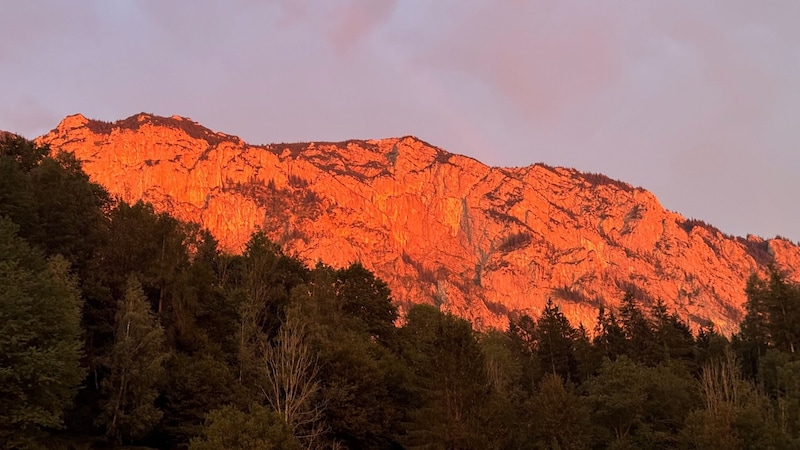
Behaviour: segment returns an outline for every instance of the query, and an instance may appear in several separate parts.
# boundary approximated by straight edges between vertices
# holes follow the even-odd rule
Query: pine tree
[[[619,309],[620,321],[626,337],[627,345],[627,349],[626,353],[632,360],[652,366],[656,365],[662,358],[663,353],[656,342],[654,328],[650,320],[646,317],[633,293],[629,291],[626,292]]]
[[[595,329],[595,336],[593,340],[593,344],[601,355],[610,359],[615,360],[626,352],[627,345],[624,331],[613,311],[606,313],[605,308],[601,307],[599,311],[597,323]]]
[[[542,370],[560,376],[566,381],[579,381],[580,377],[577,360],[575,354],[575,342],[578,337],[578,331],[571,325],[566,317],[552,301],[548,300],[542,315],[537,321],[536,334],[538,344],[537,353]]]

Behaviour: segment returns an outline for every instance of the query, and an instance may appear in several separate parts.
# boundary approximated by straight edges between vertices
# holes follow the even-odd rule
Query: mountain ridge
[[[650,191],[605,176],[537,163],[523,167],[489,167],[472,158],[445,151],[412,136],[376,140],[250,145],[237,137],[213,131],[187,118],[139,114],[112,123],[88,119],[80,114],[69,116],[38,141],[75,154],[91,178],[129,203],[141,199],[184,220],[196,221],[211,231],[228,251],[240,251],[254,229],[260,228],[287,250],[296,253],[312,265],[318,259],[338,267],[358,260],[387,281],[401,310],[413,303],[431,303],[469,319],[479,327],[504,327],[507,314],[538,314],[549,297],[557,301],[570,319],[592,329],[598,307],[615,308],[625,291],[635,292],[646,305],[659,298],[695,326],[713,323],[723,332],[732,333],[743,315],[744,285],[750,273],[762,273],[773,262],[795,280],[799,277],[800,249],[788,240],[732,237],[705,223],[664,209]]]

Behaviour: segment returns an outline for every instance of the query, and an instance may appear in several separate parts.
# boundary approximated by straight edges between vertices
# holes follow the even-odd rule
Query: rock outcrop
[[[522,312],[537,316],[548,298],[555,300],[573,323],[593,327],[599,305],[614,308],[627,290],[632,290],[646,304],[660,298],[693,325],[713,323],[723,332],[734,333],[743,314],[744,285],[751,272],[762,273],[772,261],[796,280],[800,272],[800,248],[787,240],[729,237],[713,227],[664,209],[652,193],[603,176],[539,164],[516,168],[493,168],[467,157],[447,152],[413,137],[361,141],[250,145],[234,136],[213,132],[186,118],[141,114],[113,123],[90,120],[80,115],[69,116],[39,141],[76,155],[91,178],[128,203],[141,199],[184,220],[197,222],[211,231],[228,251],[240,251],[253,231],[259,227],[284,248],[312,264],[319,260],[338,267],[358,260],[388,282],[401,309],[415,303],[431,303],[473,321],[479,327],[506,326],[508,313]]]

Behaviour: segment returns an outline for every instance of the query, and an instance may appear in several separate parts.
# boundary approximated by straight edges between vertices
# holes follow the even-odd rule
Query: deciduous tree
[[[164,346],[164,332],[156,316],[151,310],[142,290],[140,283],[133,277],[129,277],[125,297],[116,316],[114,343],[107,361],[109,374],[103,381],[103,391],[106,397],[102,413],[97,421],[106,427],[107,434],[114,442],[141,437],[161,418],[163,412],[154,405],[159,392],[158,387],[165,377],[164,364],[169,355]]]
[[[68,266],[64,258],[54,257],[48,261],[37,251],[16,235],[17,227],[6,218],[0,217],[0,440],[9,448],[34,446],[36,441],[46,430],[62,428],[64,410],[71,405],[78,386],[86,371],[80,366],[81,344],[80,316],[81,302],[77,288],[68,274]]]
[[[248,411],[242,411],[230,405],[211,411],[206,418],[205,425],[202,432],[202,436],[192,440],[189,449],[196,450],[299,450],[303,448],[280,417],[266,408],[257,404],[251,404]]]

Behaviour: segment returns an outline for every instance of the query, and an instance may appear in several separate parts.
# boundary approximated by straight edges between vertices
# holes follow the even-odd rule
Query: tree
[[[408,399],[408,371],[396,352],[395,310],[384,284],[359,265],[338,271],[320,264],[310,272],[308,284],[299,285],[292,290],[290,314],[302,318],[307,325],[307,341],[318,358],[320,373],[320,402],[325,403],[324,420],[329,431],[329,439],[348,448],[392,448],[406,418]]]
[[[406,324],[401,331],[404,354],[415,376],[415,391],[420,405],[411,413],[413,422],[406,439],[409,446],[426,444],[438,448],[490,448],[490,433],[483,415],[490,391],[485,372],[485,365],[482,353],[469,322],[449,314],[444,314],[430,305],[416,305],[408,312]]]
[[[343,445],[347,448],[365,448],[380,449],[391,448],[396,436],[401,433],[401,426],[406,418],[408,398],[407,375],[402,364],[394,353],[378,343],[370,341],[369,337],[351,330],[329,327],[321,333],[317,330],[311,343],[315,352],[319,355],[320,375],[320,390],[318,402],[324,406],[323,417],[330,439]]]
[[[65,409],[71,405],[78,386],[86,371],[80,366],[81,346],[80,313],[81,301],[75,284],[68,274],[68,265],[63,258],[55,257],[46,262],[43,256],[16,235],[17,227],[6,218],[0,217],[0,441],[10,448],[34,446],[36,439],[49,429],[62,428]]]
[[[49,152],[49,148],[36,146],[31,142],[19,137],[0,137],[0,216],[4,216],[24,229],[24,234],[20,237],[25,238],[32,234],[37,233],[40,228],[40,222],[35,205],[34,188],[31,180],[30,173]]]
[[[587,399],[592,408],[592,420],[607,433],[601,440],[615,448],[673,448],[677,445],[676,437],[683,424],[683,420],[692,408],[697,406],[690,374],[679,366],[674,368],[662,365],[655,367],[648,367],[633,361],[624,355],[613,361],[605,360],[597,376],[590,379],[582,386],[587,395]]]
[[[201,436],[192,440],[189,449],[194,450],[301,450],[302,446],[292,434],[284,421],[275,413],[257,404],[251,404],[247,413],[229,405],[212,411],[207,416]]]
[[[800,287],[786,279],[785,275],[774,267],[769,267],[767,279],[762,279],[755,274],[748,279],[745,291],[747,295],[746,308],[746,315],[740,326],[740,334],[733,336],[733,345],[742,361],[745,376],[752,380],[758,380],[760,360],[771,348],[789,354],[796,360],[800,354],[800,301]]]
[[[646,317],[634,295],[631,291],[627,291],[620,305],[619,314],[620,322],[626,338],[626,353],[628,357],[635,361],[643,363],[650,366],[654,366],[661,361],[663,353],[655,340],[654,329],[652,322]]]
[[[589,403],[592,408],[592,419],[599,425],[610,432],[610,440],[628,440],[635,429],[644,420],[645,410],[645,404],[647,399],[646,376],[642,366],[638,365],[625,356],[621,356],[615,361],[606,360],[600,370],[599,374],[586,382],[583,387],[586,391]]]
[[[316,448],[323,437],[325,430],[321,421],[324,406],[317,401],[320,388],[318,358],[311,351],[305,340],[305,327],[297,318],[289,318],[283,325],[273,343],[265,348],[264,355],[265,379],[261,389],[272,410],[287,424],[291,433],[308,448]]]
[[[522,373],[520,379],[523,380],[520,386],[524,391],[526,396],[532,395],[536,388],[535,382],[542,377],[542,369],[539,364],[539,360],[536,355],[536,351],[538,347],[536,327],[536,323],[529,315],[523,315],[518,318],[511,318],[509,322],[509,329],[506,333],[510,340],[509,345],[513,354],[515,354],[520,362]]]
[[[742,337],[758,345],[762,350],[766,347],[774,348],[792,354],[796,353],[800,348],[800,305],[800,287],[787,281],[785,275],[771,266],[767,279],[763,280],[754,274],[749,279],[746,287],[747,301],[746,306],[747,314],[742,324]]]
[[[221,351],[217,350],[213,352],[206,347],[203,351],[190,355],[178,353],[168,361],[166,366],[167,376],[166,386],[162,390],[162,409],[164,414],[157,431],[171,438],[173,447],[187,443],[191,438],[199,435],[202,430],[203,418],[211,411],[229,404],[248,405],[253,399],[241,392],[240,386],[236,381],[235,367],[226,364]]]
[[[759,375],[764,391],[772,401],[777,421],[782,431],[796,439],[800,438],[800,360],[792,360],[792,355],[771,348],[760,360]]]
[[[593,344],[599,351],[601,355],[615,361],[620,356],[626,353],[627,347],[625,333],[616,316],[612,310],[607,313],[602,305],[599,311],[597,324],[595,328],[595,336],[593,340]]]
[[[160,420],[162,413],[155,405],[155,401],[159,394],[158,387],[165,375],[164,364],[170,354],[164,348],[164,332],[157,318],[151,310],[138,280],[132,275],[128,281],[124,300],[121,304],[116,316],[114,343],[107,361],[109,373],[102,385],[106,400],[98,422],[105,426],[107,434],[113,441],[119,442],[124,438],[129,439],[142,437],[156,423]]]
[[[108,245],[103,248],[99,258],[109,267],[105,272],[107,284],[111,286],[113,295],[118,295],[127,288],[127,280],[130,274],[136,275],[149,302],[163,320],[180,275],[190,264],[187,243],[191,235],[198,232],[196,225],[184,223],[164,213],[156,213],[152,205],[140,201],[132,205],[121,201],[110,213],[111,220]]]
[[[84,173],[79,162],[72,154],[61,152],[53,158],[46,158],[30,173],[37,213],[40,223],[36,233],[31,235],[31,240],[40,244],[50,254],[61,254],[68,260],[76,273],[85,278],[91,260],[107,238],[107,221],[106,212],[111,203],[110,195],[99,185],[89,181],[88,175]]]
[[[659,299],[651,309],[651,313],[653,328],[653,336],[656,343],[654,350],[661,349],[654,354],[654,361],[658,363],[671,360],[680,360],[689,363],[693,363],[693,358],[695,351],[695,340],[688,325],[674,312],[669,314],[663,301]]]
[[[528,404],[528,410],[530,418],[531,437],[530,441],[539,448],[570,449],[582,449],[589,448],[591,432],[591,427],[589,411],[584,399],[576,394],[571,384],[565,384],[562,378],[553,374],[548,374],[543,377],[537,393]]]
[[[90,286],[84,316],[84,327],[87,334],[89,363],[99,380],[100,374],[97,370],[109,353],[114,342],[115,324],[119,300],[127,296],[128,282],[131,275],[136,276],[147,304],[158,313],[161,326],[168,326],[173,318],[171,306],[176,294],[181,274],[189,266],[189,255],[185,244],[191,227],[166,214],[156,214],[152,206],[141,202],[131,205],[121,202],[109,212],[108,234],[106,243],[98,250],[92,263],[92,270],[84,280],[84,286]]]
[[[738,363],[732,352],[728,351],[723,358],[713,360],[703,367],[701,375],[701,390],[706,407],[693,412],[687,419],[685,434],[687,440],[694,448],[705,449],[729,448],[733,449],[756,448],[788,448],[786,436],[772,418],[769,409],[769,402],[753,385],[742,377]]]
[[[484,358],[486,381],[490,390],[490,395],[485,416],[492,418],[490,431],[492,439],[498,448],[511,448],[520,446],[525,438],[521,432],[528,416],[523,410],[523,406],[529,394],[526,384],[532,383],[532,378],[526,378],[524,367],[525,362],[530,359],[528,355],[524,355],[516,351],[511,335],[492,329],[481,335],[479,341]]]
[[[537,322],[536,335],[538,344],[537,353],[542,370],[560,376],[565,380],[580,381],[580,373],[575,355],[575,342],[578,337],[578,332],[571,325],[558,306],[554,304],[552,300],[548,300],[544,310]]]
[[[107,222],[105,212],[110,204],[110,196],[100,185],[91,182],[73,155],[63,152],[51,155],[49,147],[39,145],[20,137],[16,136],[9,138],[0,138],[0,215],[6,215],[21,227],[19,235],[32,244],[37,245],[49,256],[60,254],[70,263],[71,270],[82,276],[87,275],[88,265],[96,250],[104,243]]]
[[[276,336],[286,318],[286,310],[289,303],[291,290],[296,286],[302,284],[308,272],[301,262],[284,254],[277,245],[269,241],[263,233],[257,232],[252,235],[243,255],[233,261],[231,286],[229,294],[237,304],[239,321],[237,335],[240,383],[247,388],[253,388],[257,393],[262,367],[261,353],[266,343]]]
[[[385,343],[394,332],[394,322],[398,316],[396,307],[392,304],[390,291],[385,282],[376,277],[359,263],[355,263],[347,268],[336,272],[337,280],[337,292],[341,302],[343,312],[348,315],[359,319],[373,337]]]
[[[718,359],[724,356],[725,352],[730,350],[731,345],[726,337],[718,333],[713,323],[708,326],[701,326],[698,331],[695,345],[696,354],[694,358],[695,364],[694,368],[697,374],[702,367],[714,359]]]

